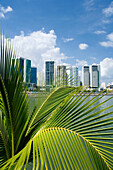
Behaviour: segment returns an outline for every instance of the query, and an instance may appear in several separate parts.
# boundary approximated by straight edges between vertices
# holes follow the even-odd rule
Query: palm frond
[[[12,148],[11,154],[12,156],[21,148],[25,146],[25,145],[22,138],[24,135],[27,125],[26,123],[29,118],[28,109],[26,90],[24,89],[21,77],[20,69],[18,63],[17,61],[16,63],[16,58],[12,51],[12,50],[9,46],[8,48],[8,43],[7,41],[5,46],[4,42],[4,38],[2,39],[1,40],[1,46],[0,65],[0,95],[3,100],[3,105],[0,106],[4,111],[4,115],[6,130],[9,136],[9,141],[12,143],[10,147]],[[14,61],[14,62],[11,61],[15,60]],[[18,140],[18,145],[17,143]],[[18,147],[19,145],[19,149]]]
[[[75,96],[68,96],[62,104],[56,109],[55,114],[53,114],[46,124],[46,128],[57,127],[63,128],[74,131],[75,132],[80,135],[83,139],[87,140],[98,152],[104,159],[111,169],[113,166],[113,139],[113,112],[108,110],[113,109],[113,105],[108,106],[104,108],[105,107],[103,105],[113,98],[113,97],[110,97],[102,102],[99,103],[99,101],[105,95],[99,95],[92,97],[92,99],[86,102],[87,96],[82,96],[81,98],[81,95],[77,97]],[[103,106],[101,109],[100,106]]]
[[[4,168],[3,166],[2,169],[8,168],[12,166],[12,165],[15,165],[15,170],[20,169],[25,165],[26,168],[27,166],[28,160],[29,158],[29,153],[28,155],[26,154],[31,152],[31,144],[33,147],[33,169],[44,169],[42,168],[49,169],[85,169],[83,170],[92,169],[98,169],[102,170],[109,169],[109,165],[105,163],[107,162],[103,159],[102,155],[99,154],[97,149],[93,146],[91,145],[89,141],[82,137],[78,134],[72,131],[61,128],[51,128],[42,131],[38,133],[37,134],[26,146],[25,148],[14,157],[4,164]],[[13,159],[13,164],[12,163],[11,165],[12,161]]]
[[[31,119],[29,125],[28,132],[26,133],[30,132],[29,130],[32,130],[34,133],[34,130],[38,131],[40,129],[41,125],[42,125],[49,119],[53,112],[59,105],[61,103],[62,103],[66,96],[68,96],[72,91],[76,91],[77,90],[73,87],[60,87],[56,89],[47,97],[47,98],[38,110],[35,110],[34,114],[33,114]]]

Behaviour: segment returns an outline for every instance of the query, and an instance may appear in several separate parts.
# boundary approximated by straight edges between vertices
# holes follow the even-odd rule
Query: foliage
[[[106,95],[102,92],[89,100],[90,95],[94,92],[87,93],[83,91],[82,86],[77,89],[73,87],[65,87],[65,86],[57,88],[53,91],[51,93],[44,102],[39,108],[34,109],[32,113],[29,112],[28,103],[27,91],[24,87],[22,83],[22,75],[17,61],[15,56],[12,52],[11,47],[9,49],[8,44],[4,45],[3,38],[1,42],[0,67],[0,169],[20,169],[24,168],[25,170],[29,163],[33,162],[33,169],[44,169],[42,168],[51,169],[103,169],[113,169],[113,111],[110,112],[109,109],[113,108],[113,104],[104,108],[100,106],[102,106],[109,101],[113,97],[109,97],[109,98],[100,103],[98,102]]]

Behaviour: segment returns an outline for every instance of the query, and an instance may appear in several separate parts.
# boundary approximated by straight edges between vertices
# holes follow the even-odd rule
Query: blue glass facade
[[[45,72],[46,82],[46,86],[53,85],[54,85],[54,80],[55,82],[54,78],[55,74],[54,69],[54,61],[46,61],[45,66],[46,64],[45,68],[46,68]]]
[[[31,75],[31,60],[26,59],[26,81],[25,79],[26,83],[30,83]]]
[[[37,87],[37,68],[35,67],[31,67],[31,83],[34,83]]]
[[[17,61],[19,64],[20,70],[20,74],[22,74],[22,81],[24,78],[24,58],[18,58]]]

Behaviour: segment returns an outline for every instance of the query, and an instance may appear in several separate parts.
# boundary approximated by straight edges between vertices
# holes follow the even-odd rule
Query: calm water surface
[[[29,107],[30,111],[32,111],[34,107],[38,107],[39,108],[43,102],[44,102],[48,95],[43,95],[39,97],[38,98],[35,94],[34,96],[29,96],[30,100],[29,101]],[[100,104],[106,100],[110,98],[111,98],[111,99],[104,103],[95,110],[96,111],[98,111],[111,105],[113,105],[113,98],[110,97],[113,97],[113,96],[109,95],[107,95],[105,96],[100,99],[94,104],[90,107],[94,107],[99,104]],[[92,99],[94,96],[89,96],[81,105],[81,106]],[[110,108],[109,110],[102,112],[104,113],[109,111],[113,111],[113,108]],[[98,97],[99,99],[101,96],[97,97],[96,97],[95,101]]]

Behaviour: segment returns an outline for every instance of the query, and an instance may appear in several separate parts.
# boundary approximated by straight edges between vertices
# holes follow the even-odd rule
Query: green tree
[[[106,169],[113,169],[113,111],[107,111],[108,109],[113,108],[113,104],[104,108],[99,106],[102,106],[109,101],[113,97],[109,97],[109,98],[100,103],[100,99],[106,95],[102,92],[96,96],[94,96],[89,100],[88,100],[92,92],[87,95],[84,94],[88,93],[83,91],[82,87],[76,89],[73,87],[60,87],[55,89],[40,106],[32,111],[32,113],[29,112],[29,103],[27,95],[27,91],[24,87],[22,81],[22,75],[18,63],[15,56],[12,52],[11,48],[8,48],[8,44],[4,45],[4,41],[2,39],[1,43],[0,66],[0,168],[5,170],[6,169],[13,169],[18,170],[23,168],[26,169],[29,163],[32,163],[32,169],[82,169],[86,170],[99,169],[103,170]]]

